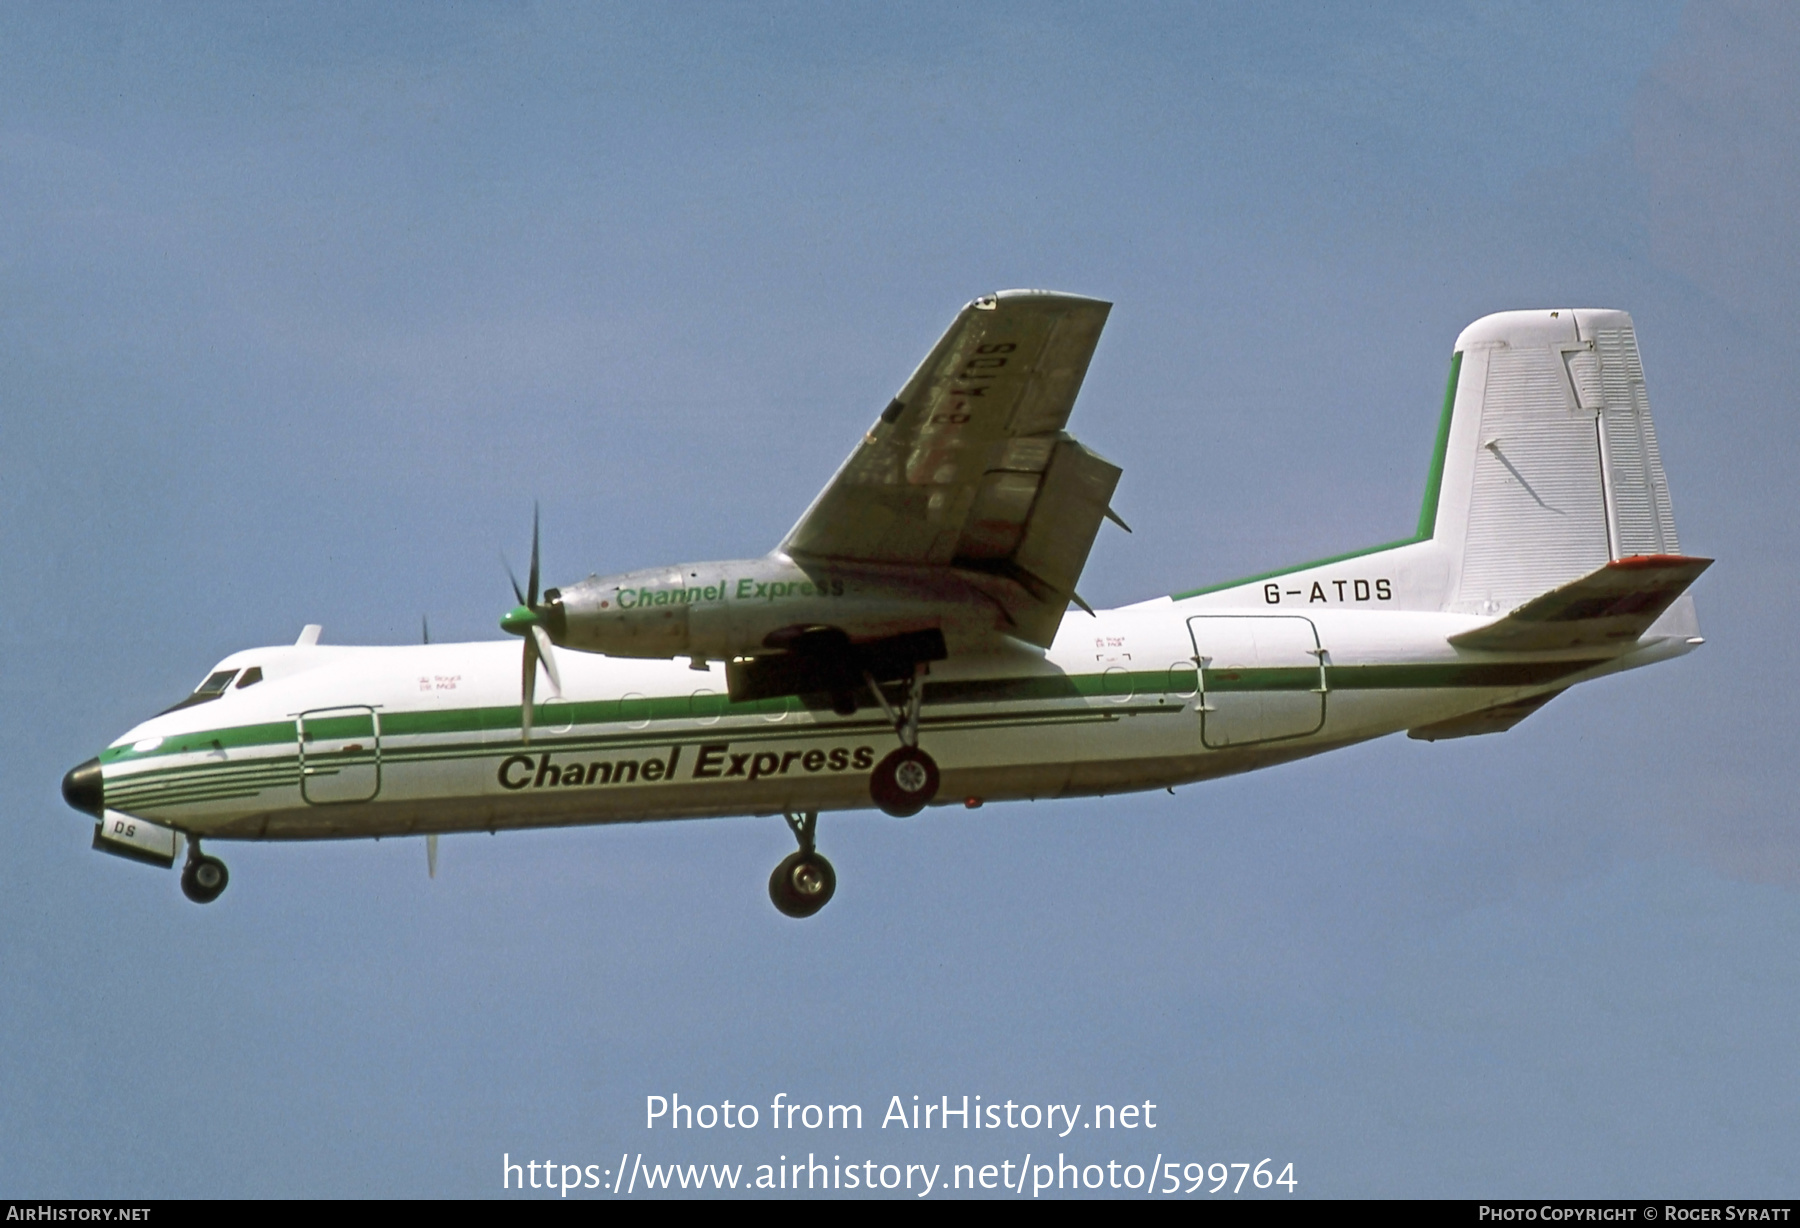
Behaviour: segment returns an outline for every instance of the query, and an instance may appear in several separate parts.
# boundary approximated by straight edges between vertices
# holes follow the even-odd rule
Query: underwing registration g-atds
[[[784,815],[797,845],[769,877],[771,900],[787,916],[809,916],[832,898],[836,872],[815,846],[820,813],[871,807],[902,818],[926,807],[1149,790],[1260,768],[1403,730],[1426,741],[1504,732],[1575,684],[1684,654],[1701,642],[1690,587],[1710,561],[1681,553],[1630,316],[1616,310],[1515,310],[1478,319],[1456,339],[1417,531],[1374,549],[1099,611],[1080,598],[1076,584],[1111,508],[1121,471],[1068,433],[1069,418],[1110,309],[1103,301],[1044,291],[1005,291],[967,304],[780,544],[761,558],[667,565],[541,589],[537,524],[527,580],[500,624],[513,640],[386,647],[328,646],[310,625],[296,643],[238,651],[212,668],[193,692],[66,774],[65,800],[94,819],[94,848],[173,868],[191,900],[212,901],[226,888],[227,868],[201,842],[422,835],[434,873],[440,833],[738,815]]]

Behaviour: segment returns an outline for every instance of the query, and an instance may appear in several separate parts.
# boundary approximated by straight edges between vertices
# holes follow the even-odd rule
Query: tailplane
[[[1713,561],[1674,555],[1646,555],[1611,561],[1595,571],[1528,602],[1493,623],[1450,637],[1452,645],[1495,651],[1539,651],[1616,645],[1637,641]]]

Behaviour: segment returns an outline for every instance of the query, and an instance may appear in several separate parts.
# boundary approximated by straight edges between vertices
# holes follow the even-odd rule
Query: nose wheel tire
[[[915,746],[903,746],[889,754],[875,768],[870,779],[870,794],[877,806],[892,817],[908,817],[916,814],[936,797],[940,781],[938,766],[930,755]]]
[[[814,851],[797,851],[781,861],[771,875],[769,883],[770,898],[776,909],[788,917],[803,918],[814,915],[831,899],[836,887],[835,873],[829,861]]]
[[[187,898],[196,903],[210,903],[220,896],[228,885],[229,877],[225,863],[214,857],[203,855],[189,861],[184,865],[181,876],[182,889]]]

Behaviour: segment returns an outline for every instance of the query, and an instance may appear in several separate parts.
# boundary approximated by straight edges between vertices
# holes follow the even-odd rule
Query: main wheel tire
[[[184,893],[191,901],[204,904],[216,900],[228,886],[229,876],[225,863],[211,856],[203,856],[185,864],[181,876],[181,886]]]
[[[817,853],[797,851],[786,858],[772,872],[769,882],[770,898],[776,909],[788,917],[803,918],[815,914],[831,899],[836,887],[835,872],[829,861]]]
[[[901,747],[888,755],[875,767],[870,779],[870,794],[875,803],[887,814],[894,817],[909,817],[918,813],[936,796],[940,784],[939,770],[931,756],[917,747]]]

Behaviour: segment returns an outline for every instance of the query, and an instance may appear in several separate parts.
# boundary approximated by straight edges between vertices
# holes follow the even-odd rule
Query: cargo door
[[[1298,616],[1217,616],[1190,617],[1188,625],[1200,667],[1202,741],[1207,748],[1220,749],[1308,736],[1323,727],[1327,697],[1324,658],[1312,620]]]
[[[366,801],[376,797],[381,785],[381,763],[378,713],[367,705],[311,710],[296,718],[303,798],[312,805]]]

